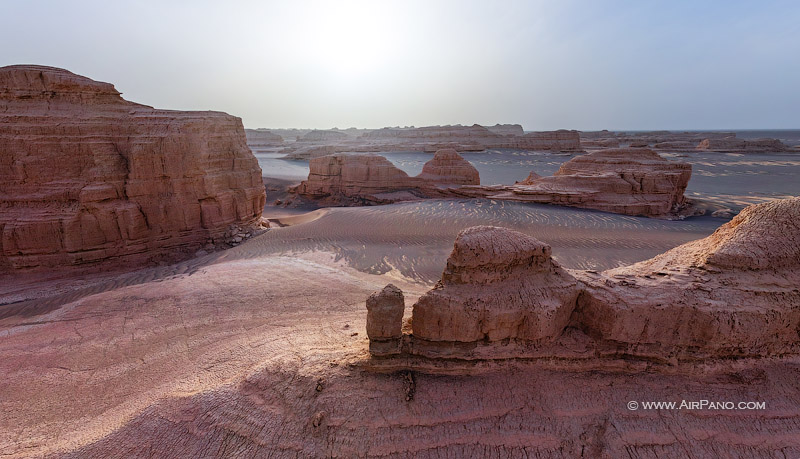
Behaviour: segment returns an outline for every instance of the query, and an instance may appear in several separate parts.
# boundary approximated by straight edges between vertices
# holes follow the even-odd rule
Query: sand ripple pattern
[[[665,221],[553,206],[485,200],[439,200],[357,208],[332,208],[327,214],[312,222],[273,230],[221,255],[218,261],[241,258],[312,251],[331,251],[350,265],[364,272],[382,274],[394,270],[406,277],[426,283],[432,283],[439,278],[456,236],[463,229],[478,225],[491,225],[508,227],[533,236],[552,245],[555,258],[568,268],[599,270],[625,265],[646,259],[686,242],[707,236],[721,224],[722,220],[711,218],[696,218],[683,221]]]

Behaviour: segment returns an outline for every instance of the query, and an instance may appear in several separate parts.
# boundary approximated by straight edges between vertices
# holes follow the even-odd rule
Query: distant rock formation
[[[354,155],[339,154],[314,158],[309,161],[310,172],[308,178],[290,191],[318,201],[324,204],[341,205],[362,205],[390,203],[402,200],[448,196],[448,186],[463,184],[479,184],[478,171],[467,161],[453,150],[441,150],[423,166],[423,172],[415,177],[411,177],[382,156],[372,154]]]
[[[283,138],[279,135],[275,134],[268,130],[260,129],[245,129],[247,145],[251,147],[260,147],[280,145],[283,143]]]
[[[444,149],[436,152],[433,158],[424,164],[422,172],[416,177],[440,184],[465,185],[480,185],[479,171],[453,149]]]
[[[631,357],[662,363],[724,358],[759,358],[799,353],[800,346],[800,197],[750,206],[709,237],[682,245],[647,261],[598,273],[563,269],[551,258],[550,247],[525,234],[501,228],[477,226],[460,232],[440,282],[414,304],[408,333],[401,339],[401,354],[434,358],[477,360],[524,357],[545,359],[580,360]],[[401,325],[402,317],[392,316],[395,331]]]
[[[342,140],[346,139],[350,137],[344,132],[336,130],[312,130],[298,138],[298,141],[304,142],[315,141]]]
[[[762,139],[745,140],[741,139],[731,138],[718,139],[714,138],[708,138],[701,141],[696,148],[698,150],[722,152],[738,152],[742,153],[753,152],[780,152],[787,151],[788,147],[779,140],[766,138]]]
[[[497,125],[489,128],[475,124],[471,126],[390,127],[373,130],[356,130],[308,131],[298,138],[298,145],[288,145],[285,153],[289,155],[309,144],[334,147],[337,152],[381,152],[414,151],[434,152],[443,149],[453,149],[460,152],[469,151],[481,151],[491,148],[506,148],[553,151],[581,151],[580,139],[577,131],[556,131],[536,132],[525,134],[520,125]]]
[[[488,130],[496,134],[507,136],[520,136],[524,135],[524,131],[522,126],[518,124],[497,124],[493,126],[485,126]]]
[[[335,146],[331,145],[314,145],[310,146],[303,146],[299,148],[288,149],[289,153],[280,159],[297,160],[309,160],[314,158],[336,154],[337,150]]]
[[[258,221],[266,199],[258,162],[248,148],[241,119],[219,112],[195,112],[160,110],[123,100],[112,84],[94,81],[61,69],[27,64],[0,68],[0,179],[0,269],[77,264],[127,256],[143,259],[195,250],[209,239],[223,235],[231,224],[251,224]]]
[[[684,192],[691,176],[691,164],[667,161],[650,149],[611,149],[598,151],[576,157],[563,164],[554,175],[526,181],[506,188],[506,192],[491,196],[494,198],[538,202],[594,209],[629,215],[662,216],[679,213],[686,203]]]
[[[527,178],[512,185],[479,185],[479,172],[467,161],[453,150],[439,150],[424,166],[421,174],[411,178],[380,155],[335,155],[311,159],[309,178],[290,191],[315,200],[324,205],[356,205],[383,204],[404,200],[426,198],[467,197],[552,204],[584,208],[629,215],[663,218],[681,218],[696,212],[683,194],[691,176],[691,164],[669,161],[648,149],[624,149],[602,150],[576,157],[563,164],[553,176],[542,177],[532,171]]]

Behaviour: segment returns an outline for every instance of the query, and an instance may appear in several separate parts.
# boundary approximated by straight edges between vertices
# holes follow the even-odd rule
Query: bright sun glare
[[[392,32],[392,19],[384,2],[327,2],[320,5],[313,18],[308,24],[307,39],[304,47],[308,50],[308,54],[316,59],[321,71],[330,73],[334,76],[353,78],[369,74],[384,62],[384,57],[396,50],[398,42]]]

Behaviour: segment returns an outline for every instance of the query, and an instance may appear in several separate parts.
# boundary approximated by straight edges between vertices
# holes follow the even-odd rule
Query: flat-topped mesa
[[[598,151],[576,157],[563,164],[554,175],[526,181],[509,187],[510,195],[496,197],[525,201],[555,204],[600,210],[628,215],[653,216],[667,216],[679,213],[687,204],[684,193],[691,176],[691,164],[668,161],[650,149],[611,149]]]
[[[266,199],[258,162],[247,147],[241,119],[219,112],[193,112],[158,110],[123,100],[111,84],[98,82],[58,68],[21,65],[0,68],[0,152],[0,208],[0,269],[77,264],[121,257],[137,263],[155,258],[170,258],[195,251],[210,238],[221,238],[231,225],[248,225],[258,221]]]
[[[340,140],[344,140],[350,137],[347,133],[336,130],[312,130],[297,139],[300,142],[313,142],[317,141]]]
[[[245,129],[246,138],[248,146],[253,147],[274,146],[283,144],[283,138],[279,135],[264,129]]]
[[[697,150],[721,152],[739,152],[743,153],[752,152],[780,152],[787,151],[790,149],[779,140],[767,138],[749,140],[733,138],[705,138],[696,147]]]
[[[707,238],[685,244],[649,260],[604,272],[599,275],[579,274],[588,287],[579,299],[575,319],[588,334],[599,339],[610,350],[656,358],[749,357],[797,353],[800,342],[800,289],[800,197],[749,206]]]
[[[444,149],[436,152],[433,158],[425,163],[421,173],[416,177],[442,184],[467,185],[480,185],[479,171],[453,149]]]
[[[372,154],[336,154],[309,159],[309,177],[291,191],[328,205],[357,205],[384,204],[398,201],[434,197],[444,197],[449,195],[449,187],[464,184],[476,184],[480,181],[477,169],[452,150],[438,151],[423,167],[423,172],[417,176],[411,177],[395,166],[383,156]]]
[[[491,344],[511,340],[527,343],[547,343],[559,337],[569,321],[579,290],[576,280],[552,259],[550,246],[524,234],[504,228],[481,226],[462,231],[457,238],[440,282],[414,304],[412,318],[413,337],[410,353],[432,357],[478,358],[485,355],[484,350],[494,351]],[[490,345],[477,348],[476,343]]]
[[[524,135],[523,127],[519,124],[497,124],[493,126],[485,126],[488,130],[496,134],[507,136],[520,136]]]

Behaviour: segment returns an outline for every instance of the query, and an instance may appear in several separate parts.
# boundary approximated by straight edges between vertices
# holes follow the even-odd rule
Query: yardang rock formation
[[[664,363],[708,359],[797,355],[800,344],[800,197],[750,206],[709,237],[682,245],[647,261],[598,273],[562,269],[550,256],[550,247],[527,235],[502,228],[476,227],[464,230],[457,239],[440,282],[413,305],[411,332],[402,338],[402,354],[434,358],[454,358],[470,360],[516,358],[556,358],[583,361],[598,359],[632,358]],[[402,317],[392,317],[399,329]]]
[[[247,146],[241,119],[224,113],[160,110],[126,101],[113,86],[52,67],[21,65],[0,68],[0,209],[0,269],[77,264],[135,255],[143,259],[197,249],[204,241],[222,235],[231,224],[249,225],[258,221],[266,199],[259,165]]]

